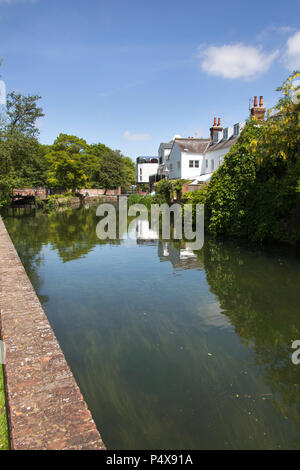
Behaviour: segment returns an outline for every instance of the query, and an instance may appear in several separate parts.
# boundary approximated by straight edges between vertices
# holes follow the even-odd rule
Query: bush
[[[128,207],[129,207],[134,204],[144,204],[148,209],[149,211],[151,208],[151,204],[155,203],[155,197],[148,195],[144,196],[137,194],[133,194],[129,196],[127,201],[128,203]]]
[[[280,99],[275,109],[278,113],[274,116],[261,123],[254,119],[248,121],[237,142],[225,157],[223,165],[214,173],[205,191],[195,195],[186,196],[193,202],[205,202],[206,226],[209,233],[215,236],[224,236],[230,238],[247,238],[252,241],[264,242],[273,240],[300,246],[300,121],[300,105],[295,105],[290,98],[292,87],[291,81],[299,75],[294,73],[279,90],[284,91],[284,97]]]
[[[155,184],[156,195],[156,199],[157,203],[161,204],[164,203],[170,204],[172,201],[174,197],[174,190],[172,181],[165,179],[161,180]]]

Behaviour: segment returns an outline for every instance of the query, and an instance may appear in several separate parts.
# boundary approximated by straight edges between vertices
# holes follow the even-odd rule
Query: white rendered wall
[[[169,179],[191,179],[202,174],[203,166],[203,154],[193,154],[187,153],[183,153],[175,141],[167,164],[169,171]],[[199,160],[199,166],[197,169],[196,167],[190,168],[189,163],[190,160]],[[178,167],[178,163],[180,164],[180,168]]]
[[[158,163],[137,163],[136,166],[136,182],[139,183],[149,183],[149,177],[157,174],[158,167]],[[142,171],[142,178],[140,175],[140,168]]]

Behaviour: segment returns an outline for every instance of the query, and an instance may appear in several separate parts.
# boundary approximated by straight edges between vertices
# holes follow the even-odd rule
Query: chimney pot
[[[263,96],[260,96],[259,103],[259,108],[258,105],[258,98],[256,95],[254,98],[254,105],[251,109],[251,116],[255,118],[260,121],[263,121],[264,119],[265,113],[265,109],[263,106]]]
[[[217,124],[216,116],[215,118],[214,116],[214,121],[213,126],[216,126]]]
[[[259,103],[260,107],[263,107],[263,96],[260,96],[260,102]]]
[[[218,118],[218,127],[221,126],[221,120],[222,119]]]

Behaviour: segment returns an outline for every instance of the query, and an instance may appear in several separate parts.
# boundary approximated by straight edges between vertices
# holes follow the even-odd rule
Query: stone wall
[[[105,195],[117,195],[121,194],[121,187],[116,188],[118,189],[109,190],[93,188],[89,189],[82,189],[78,191],[77,192],[84,196],[88,193],[89,197],[95,197]]]
[[[192,192],[203,188],[204,187],[206,183],[192,184],[184,183],[182,187],[182,196],[188,192]]]
[[[23,189],[14,189],[13,191],[13,195],[15,196],[19,195],[24,196],[37,196],[41,199],[46,199],[47,197],[47,192],[46,188],[34,188],[28,189],[30,188],[27,188]]]
[[[4,367],[11,448],[17,450],[63,450],[106,449],[86,404],[47,318],[13,245],[1,218],[0,219],[0,335],[6,346],[6,363]]]

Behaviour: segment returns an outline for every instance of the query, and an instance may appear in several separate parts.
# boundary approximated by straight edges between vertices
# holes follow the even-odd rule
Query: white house
[[[210,139],[175,138],[172,147],[168,160],[165,165],[165,171],[167,174],[169,179],[193,179],[198,175],[203,174],[204,163],[203,165],[204,158],[204,154],[210,143]]]
[[[158,157],[150,157],[142,156],[137,158],[136,163],[136,183],[149,183],[149,179],[151,175],[156,175],[158,171]]]
[[[210,138],[199,139],[191,137],[186,138],[176,137],[168,144],[160,144],[159,151],[160,165],[159,163],[158,175],[163,175],[171,179],[192,179],[194,183],[208,181],[213,173],[223,162],[224,157],[229,151],[232,146],[237,141],[246,122],[239,122],[230,127],[224,128],[221,125],[221,118],[215,119],[213,125],[210,129]],[[265,110],[263,106],[263,97],[260,97],[259,107],[257,97],[254,97],[254,105],[251,110],[251,115],[260,120],[264,118]]]
[[[164,175],[164,171],[166,167],[166,162],[168,161],[169,157],[173,144],[173,140],[167,143],[161,143],[158,150],[159,164],[158,171],[158,175]]]

